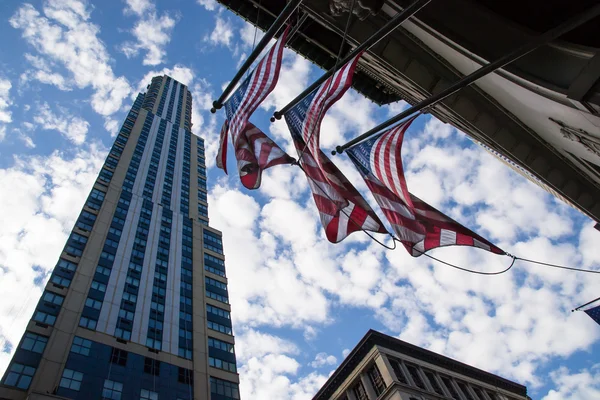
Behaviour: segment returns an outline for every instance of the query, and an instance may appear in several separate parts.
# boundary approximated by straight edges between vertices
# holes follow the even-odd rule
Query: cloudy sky
[[[387,251],[358,232],[337,246],[326,242],[305,179],[296,167],[282,166],[269,170],[259,191],[245,191],[233,175],[229,179],[213,166],[222,113],[211,115],[207,108],[252,48],[256,30],[211,0],[112,0],[93,3],[82,0],[35,0],[30,3],[8,0],[0,2],[0,280],[0,374],[5,369],[103,160],[136,94],[145,88],[152,76],[167,73],[191,87],[194,96],[193,131],[207,140],[211,225],[223,231],[242,395],[247,399],[309,399],[370,327],[525,384],[533,399],[600,399],[600,328],[582,312],[570,313],[571,308],[598,296],[599,276],[517,264],[509,274],[493,277],[475,276],[430,263],[429,258],[412,258],[402,249]],[[403,155],[410,190],[514,254],[584,268],[600,269],[600,236],[591,221],[522,178],[455,129],[427,116],[420,117],[407,134]],[[403,103],[379,108],[351,90],[326,116],[322,131],[322,146],[327,150],[366,130],[403,108]],[[319,69],[287,49],[279,85],[251,120],[291,152],[291,141],[283,120],[271,125],[267,117],[320,75]],[[438,257],[483,271],[505,268],[509,259],[463,248],[434,251]],[[334,160],[362,192],[365,186],[344,155]]]

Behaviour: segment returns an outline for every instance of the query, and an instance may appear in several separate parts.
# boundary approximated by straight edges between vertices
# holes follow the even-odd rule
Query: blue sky
[[[223,231],[242,391],[244,399],[310,398],[370,327],[528,385],[532,399],[600,399],[600,328],[582,313],[570,313],[573,307],[598,296],[598,277],[519,264],[510,273],[497,277],[473,276],[433,264],[427,259],[410,257],[402,248],[389,252],[358,233],[337,245],[326,243],[305,179],[297,168],[282,165],[267,171],[260,191],[243,190],[234,173],[228,178],[213,166],[222,112],[212,116],[207,109],[251,49],[256,30],[210,0],[186,1],[116,0],[93,3],[79,0],[48,0],[25,3],[9,0],[0,3],[0,145],[0,252],[0,350],[0,373],[4,370],[86,196],[134,96],[155,76],[166,72],[189,86],[194,95],[193,132],[206,138],[210,194],[209,207],[211,225]],[[403,152],[408,184],[411,191],[492,240],[512,254],[586,268],[600,268],[599,234],[590,221],[519,175],[456,130],[424,115],[409,130]],[[384,120],[406,105],[378,107],[351,90],[326,116],[322,131],[322,146],[328,150]],[[290,138],[283,121],[270,125],[267,117],[320,75],[318,68],[286,49],[279,86],[251,119],[293,155]],[[509,259],[465,248],[437,250],[438,257],[484,271],[501,269]],[[363,193],[364,184],[345,156],[334,160]]]

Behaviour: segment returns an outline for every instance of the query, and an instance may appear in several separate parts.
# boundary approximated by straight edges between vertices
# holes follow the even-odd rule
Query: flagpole
[[[536,37],[532,40],[519,48],[495,61],[480,68],[444,90],[420,102],[363,134],[341,146],[337,146],[334,153],[340,154],[350,147],[374,135],[407,117],[448,97],[468,86],[480,78],[501,68],[527,54],[539,47],[559,37],[586,22],[600,15],[600,3],[583,12],[558,26]]]
[[[599,298],[597,298],[578,307],[570,311],[573,311],[571,312],[577,311],[582,308],[599,300],[600,300],[600,296]]]
[[[245,73],[274,36],[285,23],[291,14],[293,13],[303,0],[290,0],[276,19],[244,63],[218,99],[218,100],[213,101],[213,108],[211,108],[211,113],[216,113],[216,110],[223,108],[223,103]]]
[[[432,0],[416,0],[405,9],[398,13],[381,28],[364,42],[359,45],[342,60],[336,64],[343,66],[357,54],[362,51],[371,47],[376,44],[394,30],[401,24],[430,2]],[[310,86],[280,110],[274,112],[271,122],[276,120],[280,120],[282,116],[318,87],[337,71],[335,67],[324,74]]]

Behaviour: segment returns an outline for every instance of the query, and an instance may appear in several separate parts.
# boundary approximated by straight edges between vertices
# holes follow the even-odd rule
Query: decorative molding
[[[600,157],[600,138],[592,135],[586,131],[582,129],[572,127],[559,120],[550,117],[549,119],[553,122],[559,125],[561,134],[566,138],[572,141],[577,142],[581,144],[589,151]]]

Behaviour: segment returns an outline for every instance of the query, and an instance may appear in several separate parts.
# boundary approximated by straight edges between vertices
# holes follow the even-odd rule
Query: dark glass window
[[[359,380],[352,388],[352,392],[353,392],[357,400],[369,400],[366,390],[363,385],[363,383]]]
[[[435,393],[442,395],[444,395],[444,393],[437,381],[433,372],[428,370],[424,370],[424,372],[432,387]]]
[[[185,368],[179,367],[178,370],[178,380],[180,383],[189,384],[193,384],[193,371]]]
[[[5,379],[3,383],[8,386],[16,387],[22,389],[28,389],[36,370],[36,368],[17,363],[13,363],[9,368],[6,375]]]
[[[160,372],[160,361],[147,357],[146,357],[144,361],[144,372],[155,376],[159,376]]]
[[[73,342],[72,346],[70,351],[74,353],[80,354],[85,356],[89,356],[92,343],[91,341],[77,336],[75,336]]]
[[[389,359],[389,360],[393,370],[395,374],[398,381],[404,384],[408,384],[408,382],[405,375],[401,365],[399,361],[395,359]]]
[[[450,393],[452,398],[456,400],[459,400],[460,398],[456,390],[452,384],[451,380],[450,378],[445,376],[441,376],[442,381]]]
[[[231,400],[235,400],[240,399],[238,384],[232,382],[210,376],[210,384],[211,394],[220,395],[222,399]]]
[[[126,366],[128,353],[126,351],[115,348],[112,349],[111,358],[111,363],[123,366]]]
[[[380,372],[376,365],[372,365],[367,372],[372,385],[375,391],[378,396],[386,389],[386,385]]]
[[[26,332],[24,336],[21,348],[22,349],[30,351],[41,354],[44,350],[46,344],[48,340],[48,338],[44,336],[41,336],[31,332]]]
[[[407,364],[406,365],[408,370],[416,386],[421,389],[426,389],[426,387],[418,372],[417,367],[413,365]]]

